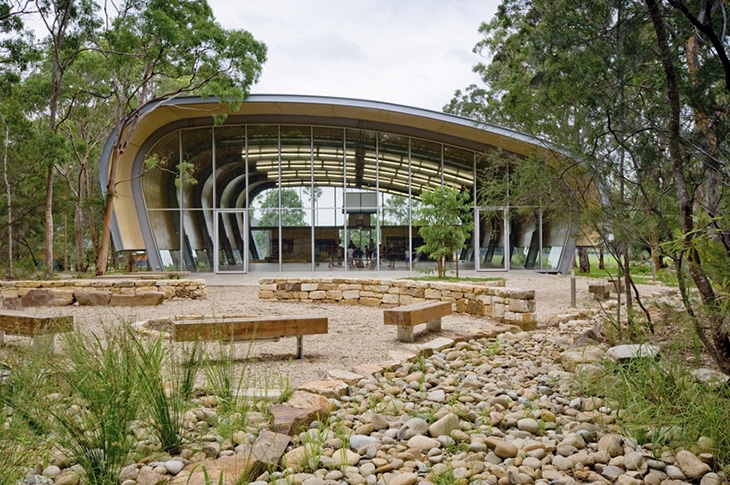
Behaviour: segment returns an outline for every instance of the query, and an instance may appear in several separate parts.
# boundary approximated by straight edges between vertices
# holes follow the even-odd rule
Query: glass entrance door
[[[215,254],[215,267],[217,273],[246,273],[248,270],[248,261],[246,250],[248,246],[247,215],[247,211],[216,211],[215,216],[215,239],[216,243]]]

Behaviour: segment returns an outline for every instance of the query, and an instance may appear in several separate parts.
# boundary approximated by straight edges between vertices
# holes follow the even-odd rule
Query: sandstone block
[[[433,299],[440,300],[441,298],[441,292],[440,290],[432,289],[425,289],[424,294],[426,299]]]
[[[360,304],[364,306],[371,307],[379,307],[382,301],[382,297],[378,298],[361,298],[360,300]]]
[[[165,298],[165,293],[158,291],[154,292],[148,292],[133,294],[112,294],[110,300],[110,306],[153,306],[161,304]]]
[[[26,307],[47,306],[65,306],[73,304],[75,301],[73,289],[52,289],[36,288],[28,291],[22,298],[22,306]]]
[[[510,311],[518,313],[527,313],[535,311],[535,299],[527,300],[513,298],[509,298],[509,307]]]
[[[497,303],[493,304],[493,317],[497,319],[504,319],[505,315],[505,305],[501,303]]]
[[[467,313],[473,315],[484,316],[486,313],[486,309],[485,305],[481,302],[476,300],[469,300],[467,307]]]
[[[312,381],[299,387],[299,390],[323,396],[329,398],[339,398],[347,394],[349,389],[348,385],[344,382],[339,380],[329,380],[325,381]]]
[[[111,298],[111,291],[84,289],[75,292],[74,295],[80,306],[105,306],[110,304]]]

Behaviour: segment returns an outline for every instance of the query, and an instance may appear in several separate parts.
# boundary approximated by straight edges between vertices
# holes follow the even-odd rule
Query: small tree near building
[[[419,211],[416,223],[419,227],[419,232],[424,241],[423,245],[419,247],[418,251],[423,252],[438,263],[438,277],[442,279],[445,275],[445,261],[447,257],[462,249],[466,240],[473,228],[473,219],[470,204],[470,194],[448,187],[441,187],[429,192],[424,192],[421,196],[423,205]]]

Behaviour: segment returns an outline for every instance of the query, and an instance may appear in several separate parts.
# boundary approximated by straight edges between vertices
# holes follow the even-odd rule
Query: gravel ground
[[[280,378],[286,376],[294,388],[306,382],[324,379],[328,371],[335,369],[348,370],[357,365],[387,361],[391,352],[410,349],[414,345],[397,341],[395,327],[385,327],[382,322],[382,310],[366,307],[325,304],[262,302],[257,297],[258,285],[209,286],[206,300],[173,300],[156,307],[74,307],[27,309],[46,314],[72,314],[77,327],[85,333],[103,334],[104,330],[141,320],[169,317],[177,315],[323,315],[329,317],[329,334],[304,337],[304,359],[296,360],[296,340],[292,338],[250,344],[242,342],[235,345],[236,363],[242,370],[244,365],[260,386],[277,387]],[[508,288],[535,289],[538,322],[543,325],[549,323],[551,316],[570,311],[570,276],[513,273],[506,276]],[[497,323],[489,319],[465,315],[452,315],[442,319],[442,334],[428,333],[423,325],[416,328],[416,344],[428,341],[438,336],[447,336],[493,327]],[[577,278],[577,308],[582,309],[597,308],[597,303],[588,292],[589,278]],[[27,344],[28,339],[7,336],[6,341],[10,346]],[[213,358],[221,354],[221,349],[212,344],[207,348]],[[640,288],[641,294],[648,294],[662,287],[645,286]]]

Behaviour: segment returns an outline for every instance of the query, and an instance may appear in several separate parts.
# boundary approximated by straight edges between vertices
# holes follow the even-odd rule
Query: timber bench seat
[[[34,315],[22,311],[6,310],[0,311],[0,346],[3,342],[5,333],[13,335],[32,336],[36,345],[42,342],[48,342],[51,350],[55,333],[69,332],[73,330],[73,316],[58,316],[58,317]]]
[[[384,325],[397,325],[397,337],[399,341],[414,342],[413,327],[422,323],[426,323],[428,331],[441,332],[441,317],[452,314],[452,304],[448,302],[434,300],[420,302],[409,305],[384,310]]]
[[[326,334],[328,330],[328,318],[316,316],[251,316],[249,317],[232,317],[177,319],[172,322],[171,337],[173,341],[217,340],[240,341],[263,339],[274,339],[286,337],[297,337],[297,358],[301,359],[303,355],[303,335]]]
[[[597,284],[589,284],[588,289],[589,293],[593,294],[597,300],[604,300],[610,297],[611,291],[616,288],[614,284],[610,283],[601,283]]]

